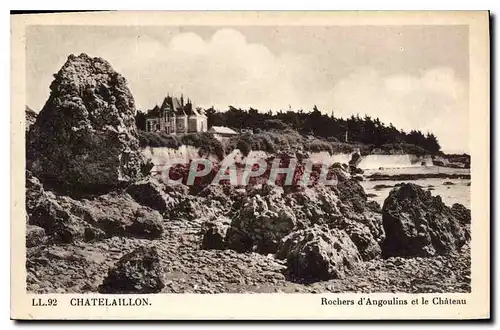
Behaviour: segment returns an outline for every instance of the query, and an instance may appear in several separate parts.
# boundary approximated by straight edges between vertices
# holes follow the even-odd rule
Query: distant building
[[[183,97],[179,98],[167,96],[160,107],[156,106],[147,112],[146,117],[146,130],[150,132],[165,132],[168,134],[176,134],[202,132],[207,132],[207,118],[202,109],[200,108],[195,108],[189,99],[185,105]]]
[[[220,140],[227,139],[231,137],[232,136],[238,135],[238,133],[230,128],[223,126],[212,126],[209,130],[208,132],[212,133],[214,137]]]

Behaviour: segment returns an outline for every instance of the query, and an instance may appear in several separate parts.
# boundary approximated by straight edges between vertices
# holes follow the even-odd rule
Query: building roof
[[[186,115],[183,109],[183,107],[180,100],[178,98],[174,97],[173,99],[172,97],[172,105],[177,116],[178,115]]]
[[[155,118],[160,116],[160,109],[157,105],[152,109],[147,111],[146,116],[148,118]]]
[[[228,127],[222,126],[212,126],[210,129],[211,132],[219,134],[223,134],[234,135],[238,134],[237,132]]]
[[[157,105],[152,109],[147,111],[146,116],[148,118],[153,118],[162,117],[166,115],[171,116],[178,116],[201,117],[206,117],[205,113],[201,108],[197,108],[193,105],[189,99],[185,105],[183,102],[183,97],[180,98],[168,96],[164,98],[164,99],[160,107]]]

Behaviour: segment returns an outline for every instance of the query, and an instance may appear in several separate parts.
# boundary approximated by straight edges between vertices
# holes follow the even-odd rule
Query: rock
[[[363,213],[363,216],[359,222],[365,225],[370,231],[373,237],[377,242],[380,245],[385,238],[385,232],[383,227],[382,214],[378,212],[367,211]]]
[[[363,188],[359,182],[350,178],[343,172],[339,170],[335,170],[335,174],[338,181],[337,185],[333,186],[332,187],[334,191],[341,201],[346,205],[352,208],[354,212],[361,212],[365,210],[367,200],[365,192]]]
[[[317,185],[317,186],[303,190],[287,196],[285,203],[291,206],[295,213],[299,223],[302,227],[306,227],[312,224],[323,224],[329,226],[341,226],[345,220],[342,211],[342,204],[339,198],[331,188],[321,185]]]
[[[452,205],[451,210],[455,217],[463,224],[470,224],[471,222],[471,211],[461,204],[457,203],[456,203]]]
[[[361,169],[353,166],[350,166],[349,169],[350,174],[353,175],[360,175],[364,173],[365,172]]]
[[[265,185],[258,185],[254,187],[249,187],[240,211],[236,212],[226,236],[228,248],[241,252],[252,251],[265,254],[276,253],[280,240],[284,237],[294,231],[310,227],[315,224],[333,228],[343,229],[349,232],[358,243],[364,258],[368,259],[380,256],[379,242],[385,238],[383,229],[381,215],[374,212],[380,212],[380,206],[375,202],[368,202],[362,186],[342,170],[336,168],[332,169],[339,182],[334,186],[326,186],[319,184],[292,192],[284,192],[281,187],[276,187]]]
[[[338,162],[336,162],[331,165],[332,168],[337,168],[343,170],[347,172],[349,170],[349,166],[347,164]]]
[[[85,229],[86,225],[84,221],[80,221],[69,212],[62,206],[59,203],[53,195],[46,194],[34,208],[29,216],[29,223],[43,228],[48,236],[50,236],[50,241],[54,243],[72,243],[79,240],[83,240],[85,233]]]
[[[238,216],[232,222],[227,234],[227,243],[230,248],[240,252],[249,251],[255,251],[264,254],[276,252],[277,247],[281,239],[292,231],[297,226],[297,221],[294,210],[290,206],[286,205],[283,196],[283,189],[279,187],[275,187],[267,190],[266,195],[262,196],[251,191],[246,199]]]
[[[215,219],[222,214],[227,213],[222,208],[221,204],[217,201],[189,195],[182,198],[165,214],[165,218],[172,219],[182,219],[199,222],[200,224],[206,221],[210,221]]]
[[[353,174],[352,179],[353,179],[357,181],[364,181],[364,179],[362,175],[358,174],[354,175]]]
[[[461,247],[467,240],[466,234],[462,226],[453,213],[451,209],[444,204],[439,196],[432,197],[431,193],[413,184],[406,183],[397,188],[393,189],[384,203],[383,210],[383,224],[386,237],[382,245],[383,256],[431,256],[448,253]]]
[[[138,204],[128,194],[112,193],[88,199],[75,200],[67,196],[58,196],[49,191],[46,191],[37,179],[29,174],[26,181],[26,208],[29,224],[43,228],[52,243],[72,243],[76,241],[93,241],[114,236],[125,236],[152,239],[159,238],[163,231],[163,218],[157,211]]]
[[[160,238],[163,232],[162,218],[158,212],[149,212],[143,209],[138,209],[135,214],[136,217],[132,224],[125,229],[126,233],[130,236],[140,238],[153,239]]]
[[[232,196],[235,196],[234,187],[229,185],[209,185],[199,193],[199,196],[204,197],[207,199],[216,201],[220,203],[225,206],[230,205]]]
[[[346,226],[344,230],[349,236],[351,240],[356,246],[363,260],[366,261],[379,257],[381,254],[381,249],[379,245],[375,239],[367,226],[360,224],[362,223],[351,222]]]
[[[25,131],[28,132],[32,124],[33,125],[35,123],[37,116],[37,114],[28,106],[26,106],[25,111],[25,121],[26,119],[25,127]]]
[[[164,192],[162,184],[158,181],[149,177],[148,179],[135,183],[129,186],[126,191],[139,203],[143,205],[147,206],[153,209],[157,210],[162,213],[167,211],[168,209],[172,207],[175,202],[171,197]]]
[[[378,190],[389,188],[391,188],[394,186],[383,184],[378,184],[374,186],[373,189]]]
[[[118,236],[133,237],[151,239],[157,239],[163,234],[163,218],[159,212],[148,207],[140,205],[133,200],[128,194],[111,193],[110,194],[102,195],[89,200],[74,201],[68,198],[71,210],[82,219],[105,233],[107,237]]]
[[[50,96],[28,133],[27,152],[27,168],[42,180],[63,188],[68,192],[75,193],[102,191],[133,182],[141,177],[141,167],[145,163],[140,152],[135,123],[135,107],[134,100],[123,77],[112,69],[108,62],[99,58],[92,58],[84,54],[78,56],[70,55],[50,86],[51,92]]]
[[[381,207],[379,203],[375,201],[367,201],[366,204],[367,209],[368,209],[374,212],[380,213],[381,211]],[[367,194],[367,198],[368,196],[370,194]],[[372,197],[376,197],[376,194],[375,196]]]
[[[25,202],[26,212],[30,215],[44,195],[45,192],[43,186],[38,178],[34,177],[30,171],[25,171],[25,181],[26,193]]]
[[[280,259],[286,259],[287,263],[287,271],[296,279],[302,279],[310,281],[325,280],[343,278],[346,272],[354,269],[360,264],[362,260],[355,245],[344,231],[336,229],[329,230],[323,227],[316,226],[302,230],[296,231],[283,238],[276,256]]]
[[[152,247],[140,247],[122,257],[115,266],[110,269],[107,276],[99,288],[99,293],[118,294],[138,294],[159,293],[164,287],[163,275],[163,270],[160,264],[160,259],[156,248]]]
[[[44,229],[38,226],[31,225],[27,225],[26,232],[26,247],[29,247],[27,248],[38,246],[46,243],[47,239],[47,237]]]
[[[361,155],[359,151],[360,150],[356,150],[351,156],[351,157],[348,163],[351,168],[356,168],[362,160]]]
[[[226,244],[225,240],[227,231],[229,227],[229,225],[218,222],[205,222],[202,229],[203,237],[201,248],[204,249],[211,249],[222,250],[226,248]]]

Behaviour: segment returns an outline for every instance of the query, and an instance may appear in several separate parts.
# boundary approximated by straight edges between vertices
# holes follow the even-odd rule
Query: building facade
[[[168,134],[177,134],[201,132],[207,132],[207,118],[202,109],[194,107],[189,99],[185,104],[183,97],[179,98],[167,96],[164,100],[161,106],[156,106],[147,112],[146,117],[146,130],[150,132],[165,132]]]
[[[214,137],[220,141],[225,141],[229,139],[229,138],[238,134],[237,132],[228,127],[222,126],[212,126],[209,131],[209,132],[213,134]]]

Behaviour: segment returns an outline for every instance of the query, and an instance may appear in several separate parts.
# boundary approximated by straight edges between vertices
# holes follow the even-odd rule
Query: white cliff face
[[[207,158],[214,162],[218,162],[221,160],[215,155],[200,155],[200,149],[195,147],[183,145],[177,149],[164,147],[147,147],[142,150],[142,155],[147,159],[152,161],[156,165],[165,165],[177,163],[188,163],[189,161],[203,158]],[[245,157],[237,148],[229,154],[225,156],[225,160],[232,160],[236,162],[244,162],[248,159],[262,158],[266,158],[270,155],[263,151],[252,151]]]
[[[421,157],[413,155],[403,154],[405,155],[370,155],[362,156],[361,162],[356,166],[365,170],[383,168],[402,168],[426,166],[433,166],[430,157]],[[336,162],[344,163],[348,163],[351,157],[351,154],[335,154],[331,155],[327,152],[310,153],[310,157],[313,162],[332,164]]]
[[[363,157],[358,167],[365,169],[376,169],[380,167],[389,168],[403,168],[408,167],[431,166],[432,164],[430,157],[421,157],[413,155],[368,155]],[[186,162],[190,160],[207,157],[206,155],[202,156],[199,155],[199,149],[191,146],[182,146],[177,149],[162,147],[148,147],[142,150],[143,155],[154,162],[164,161],[168,163],[181,161]],[[345,163],[349,162],[351,154],[335,154],[331,155],[327,152],[319,152],[315,153],[310,153],[310,158],[313,162],[331,164],[336,162]],[[268,157],[269,153],[262,151],[252,151],[245,157],[238,149],[234,149],[230,154],[226,155],[225,159],[232,159],[237,162],[243,162],[247,159],[264,158]],[[219,158],[211,154],[208,158],[217,161]]]
[[[142,150],[142,154],[156,165],[164,165],[176,163],[187,163],[191,160],[203,158],[208,158],[215,162],[221,161],[214,155],[199,155],[199,148],[184,145],[177,149],[162,147],[148,147]],[[384,168],[405,168],[427,166],[433,166],[430,157],[421,157],[413,155],[368,155],[363,157],[358,167],[365,170]],[[330,165],[337,162],[347,164],[351,158],[351,154],[335,154],[331,155],[327,152],[318,152],[316,153],[310,153],[310,159],[315,163],[322,163]],[[252,151],[245,157],[237,148],[229,154],[225,156],[225,160],[232,160],[243,163],[248,159],[263,158],[267,158],[269,154],[263,151]]]

